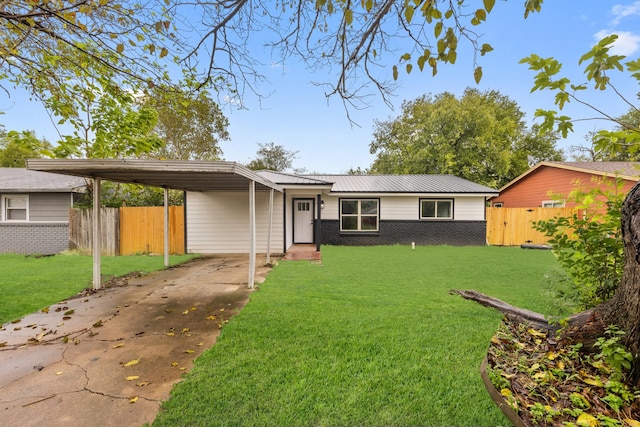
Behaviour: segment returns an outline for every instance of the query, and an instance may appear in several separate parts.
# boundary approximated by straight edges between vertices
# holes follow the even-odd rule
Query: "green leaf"
[[[124,49],[124,45],[121,43],[116,46],[116,52],[120,54],[123,53]]]
[[[495,0],[483,0],[484,8],[485,8],[487,13],[490,13],[492,10],[495,4]]]
[[[396,81],[397,81],[398,77],[398,68],[395,64],[393,67],[393,80]]]
[[[478,84],[479,84],[482,78],[483,73],[482,68],[482,67],[478,66],[474,71],[474,79],[477,85]]]
[[[434,34],[437,39],[441,34],[443,29],[443,23],[440,21],[438,21],[434,27]]]
[[[411,23],[415,10],[411,5],[407,5],[405,8],[405,18],[407,22],[407,23]]]
[[[353,13],[351,9],[347,9],[346,8],[344,18],[345,16],[345,23],[350,26],[352,24],[353,20]]]

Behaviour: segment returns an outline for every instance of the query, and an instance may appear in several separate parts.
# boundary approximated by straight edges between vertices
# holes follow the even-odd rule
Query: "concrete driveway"
[[[215,343],[221,329],[248,301],[251,291],[247,289],[248,259],[246,255],[226,255],[195,260],[167,270],[129,279],[96,293],[72,298],[50,306],[47,310],[30,315],[17,322],[3,325],[0,332],[0,424],[8,426],[139,426],[154,420],[162,401],[167,400],[172,387],[193,365],[194,359]],[[268,271],[259,257],[256,283],[261,283]]]

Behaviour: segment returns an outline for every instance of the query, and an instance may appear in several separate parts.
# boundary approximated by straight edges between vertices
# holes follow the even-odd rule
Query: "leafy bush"
[[[553,250],[562,266],[572,278],[576,299],[583,308],[590,308],[610,298],[616,289],[620,281],[624,264],[623,255],[623,244],[621,236],[621,209],[625,194],[621,193],[622,181],[617,178],[614,185],[602,179],[594,179],[596,185],[588,189],[581,187],[580,181],[566,199],[576,203],[576,209],[570,217],[556,217],[550,220],[536,222],[532,227],[552,238],[547,242],[553,246]]]

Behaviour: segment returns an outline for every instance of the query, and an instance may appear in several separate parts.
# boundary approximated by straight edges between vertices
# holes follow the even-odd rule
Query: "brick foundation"
[[[359,246],[403,244],[409,245],[413,242],[419,245],[482,246],[486,245],[486,221],[381,221],[378,233],[339,233],[339,221],[333,220],[322,220],[321,227],[321,244],[334,245]]]
[[[35,223],[0,223],[0,253],[14,253],[34,255],[36,254],[47,255],[58,253],[69,248],[69,228],[67,223]]]

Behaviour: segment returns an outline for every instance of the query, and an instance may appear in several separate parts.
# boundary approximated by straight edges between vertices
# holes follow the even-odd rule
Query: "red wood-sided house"
[[[519,208],[552,207],[574,207],[576,203],[566,200],[567,194],[576,189],[579,182],[581,188],[587,188],[597,186],[604,188],[613,184],[616,178],[621,179],[623,183],[622,192],[627,193],[640,179],[640,163],[634,162],[541,162],[506,185],[499,190],[499,195],[490,200],[492,207]]]

